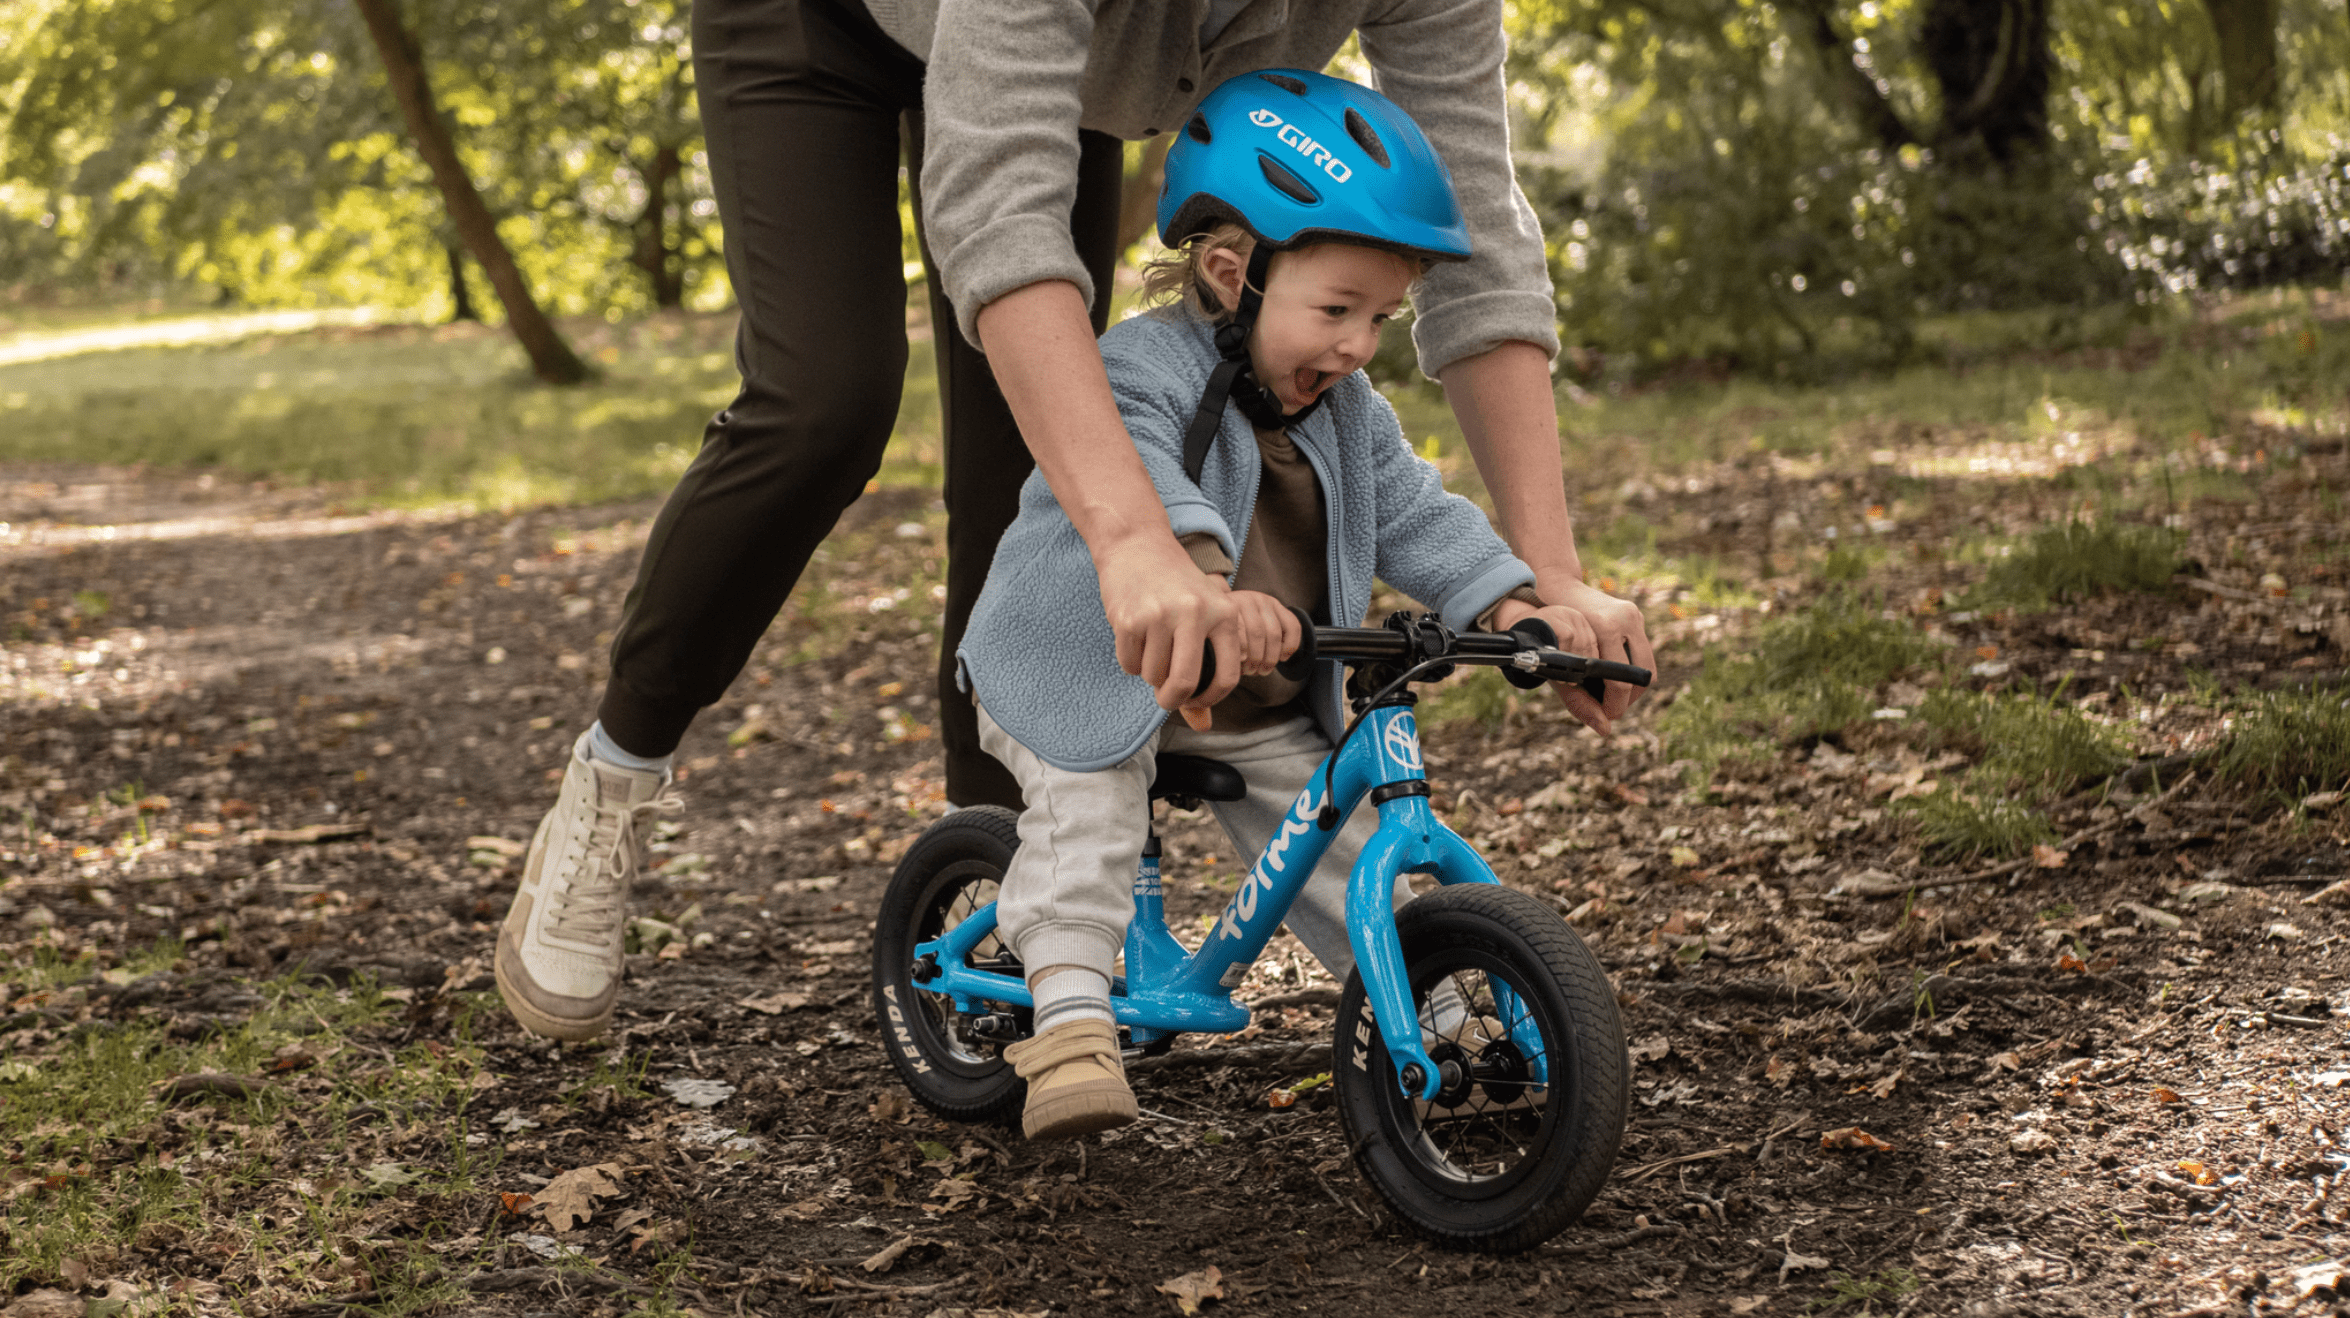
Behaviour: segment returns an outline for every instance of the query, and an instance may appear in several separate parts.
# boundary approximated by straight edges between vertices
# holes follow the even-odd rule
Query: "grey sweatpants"
[[[1133,912],[1133,883],[1149,826],[1149,792],[1158,752],[1198,755],[1233,765],[1248,783],[1246,798],[1212,806],[1240,861],[1254,863],[1331,746],[1310,717],[1242,733],[1197,732],[1171,717],[1152,744],[1110,769],[1079,773],[1053,768],[1016,741],[980,708],[980,744],[1011,771],[1027,804],[1018,826],[1020,845],[1000,886],[998,929],[1027,968],[1072,964],[1111,975]],[[1359,808],[1341,829],[1285,918],[1288,927],[1343,984],[1355,965],[1344,914],[1347,883],[1355,861],[1376,827],[1376,811]],[[1399,907],[1413,896],[1406,879],[1398,877],[1394,899]]]

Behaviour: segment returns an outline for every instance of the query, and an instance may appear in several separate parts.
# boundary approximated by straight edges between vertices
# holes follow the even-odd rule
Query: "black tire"
[[[1629,1061],[1613,989],[1596,958],[1571,928],[1534,897],[1491,884],[1448,886],[1406,904],[1396,919],[1414,1004],[1427,1021],[1431,992],[1449,977],[1474,1008],[1469,1018],[1429,1050],[1434,1061],[1462,1063],[1465,1076],[1434,1105],[1406,1099],[1367,1005],[1360,971],[1350,978],[1336,1021],[1334,1069],[1339,1110],[1362,1173],[1410,1229],[1451,1247],[1513,1254],[1536,1247],[1575,1221],[1595,1197],[1613,1166],[1627,1118]],[[1493,980],[1507,984],[1538,1027],[1550,1064],[1547,1091],[1528,1084],[1527,1060],[1505,1030],[1489,1029]]]
[[[874,935],[874,1005],[889,1058],[915,1098],[940,1117],[974,1124],[1015,1120],[1024,1106],[1025,1086],[994,1046],[970,1036],[967,1019],[956,1014],[948,997],[927,991],[914,980],[913,948],[937,936],[996,897],[1003,872],[1018,844],[1015,813],[1000,807],[982,806],[960,810],[927,828],[901,859],[881,904]],[[977,950],[981,959],[1009,955],[992,937]]]

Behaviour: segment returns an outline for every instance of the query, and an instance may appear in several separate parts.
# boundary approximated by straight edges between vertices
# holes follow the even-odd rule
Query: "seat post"
[[[1135,911],[1126,936],[1126,961],[1130,976],[1142,960],[1140,950],[1156,937],[1165,937],[1165,927],[1161,870],[1162,843],[1152,819],[1139,862],[1133,890]]]

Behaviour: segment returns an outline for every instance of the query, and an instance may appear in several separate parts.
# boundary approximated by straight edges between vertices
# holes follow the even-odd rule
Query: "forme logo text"
[[[1351,177],[1351,167],[1333,156],[1332,152],[1291,123],[1286,122],[1269,109],[1259,108],[1250,112],[1250,121],[1261,128],[1275,128],[1278,139],[1304,156],[1336,182],[1345,184]]]

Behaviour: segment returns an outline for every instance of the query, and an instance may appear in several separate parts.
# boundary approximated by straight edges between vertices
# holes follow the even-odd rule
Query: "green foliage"
[[[1877,1302],[1896,1301],[1918,1290],[1922,1284],[1919,1278],[1907,1269],[1886,1268],[1865,1278],[1841,1272],[1829,1277],[1829,1293],[1811,1302],[1809,1307],[1816,1312],[1837,1312],[1858,1303],[1860,1313],[1873,1313]]]
[[[710,415],[730,401],[738,384],[730,351],[732,318],[668,316],[617,327],[589,326],[574,334],[582,353],[598,360],[603,378],[572,390],[546,390],[531,383],[521,352],[505,337],[475,328],[403,328],[258,340],[228,347],[133,350],[0,367],[0,462],[71,461],[217,468],[276,479],[342,484],[356,502],[432,503],[457,501],[486,508],[658,495],[680,476]],[[880,478],[888,483],[935,483],[940,458],[933,370],[927,344],[916,344],[896,435]]]
[[[24,4],[0,14],[0,281],[152,289],[193,283],[227,300],[276,305],[386,304],[452,311],[451,235],[437,189],[410,145],[363,24],[351,6],[232,0],[190,8],[164,0],[118,0],[101,4]],[[724,288],[686,51],[686,6],[678,0],[569,0],[520,8],[467,0],[415,0],[403,9],[420,42],[435,96],[510,248],[549,311],[619,315],[677,299],[723,302]],[[476,273],[472,299],[484,315],[498,310]]]
[[[2254,789],[2292,797],[2350,787],[2350,696],[2339,689],[2267,693],[2236,719],[2215,768],[2220,777]]]
[[[1772,754],[1779,744],[1837,732],[1869,716],[1877,687],[1906,671],[1931,665],[1941,657],[1941,647],[1903,620],[1886,618],[1859,597],[1835,594],[1793,615],[1768,621],[1754,634],[1749,654],[1708,653],[1706,665],[1659,721],[1672,754],[1708,764]]]
[[[2005,859],[2020,855],[2036,844],[2055,842],[2058,835],[2043,813],[2028,805],[2002,796],[1948,789],[1925,796],[1909,798],[1901,804],[1913,817],[1928,852],[1942,860]]]
[[[1472,722],[1487,730],[1499,727],[1515,701],[1522,695],[1509,685],[1497,670],[1485,666],[1466,669],[1454,680],[1424,691],[1417,713],[1417,720],[1425,726],[1434,727],[1457,722]]]
[[[1968,607],[2040,609],[2053,604],[2111,592],[2168,590],[2183,561],[2178,535],[2150,526],[2070,519],[2038,530],[2008,556],[1993,563],[1983,582],[1965,597]]]

